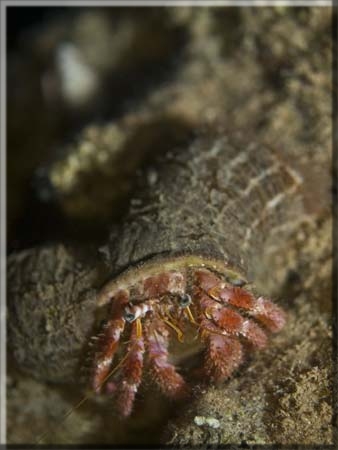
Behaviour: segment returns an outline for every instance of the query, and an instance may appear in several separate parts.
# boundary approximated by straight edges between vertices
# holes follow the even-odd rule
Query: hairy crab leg
[[[200,308],[199,317],[201,338],[206,342],[205,361],[204,372],[211,380],[217,383],[221,382],[230,377],[233,372],[241,363],[243,359],[243,349],[241,343],[236,336],[230,336],[228,331],[223,330],[207,317],[206,309],[213,306],[215,302],[199,289],[195,289],[195,294],[200,302]]]
[[[144,339],[142,333],[142,326],[139,318],[132,323],[132,327],[130,339],[127,349],[127,357],[121,369],[121,383],[118,384],[117,389],[118,392],[116,401],[118,410],[123,417],[128,417],[131,413],[136,393],[140,384],[142,379],[144,350],[145,351]]]
[[[103,332],[98,336],[97,343],[97,347],[99,351],[95,353],[93,364],[93,370],[91,383],[93,390],[97,393],[99,393],[109,373],[113,359],[118,347],[121,334],[124,330],[126,321],[123,316],[123,309],[128,301],[128,297],[127,293],[123,291],[114,298],[112,306],[112,317],[103,327]]]
[[[207,318],[211,319],[217,326],[227,334],[235,336],[237,335],[241,335],[247,339],[252,345],[258,348],[264,348],[267,343],[267,336],[260,326],[253,321],[244,317],[239,313],[221,304],[214,302],[214,306],[207,308],[204,312]]]
[[[150,325],[147,326],[146,333],[148,356],[148,362],[151,374],[152,374],[157,384],[163,392],[165,394],[170,397],[179,398],[187,392],[187,388],[183,377],[176,371],[175,366],[168,361],[168,350],[169,332],[161,320],[157,320]]]
[[[95,392],[99,393],[108,373],[109,373],[112,361],[118,347],[121,334],[123,332],[125,325],[125,320],[122,318],[108,321],[104,326],[104,330],[102,334],[99,338],[98,344],[101,352],[96,353],[94,359],[94,368],[92,378],[92,386]]]
[[[236,286],[230,287],[214,274],[209,271],[203,270],[196,271],[196,275],[199,287],[207,293],[212,298],[225,304],[228,304],[244,310],[250,315],[261,322],[270,332],[279,332],[284,326],[286,318],[283,310],[269,300],[262,297],[256,298],[250,293],[244,289]]]
[[[249,314],[259,321],[271,332],[278,332],[284,327],[286,320],[286,313],[280,308],[269,300],[262,297],[256,298],[242,288],[236,287],[228,291],[225,289],[220,292],[220,298],[223,302],[228,303],[234,306],[245,309]]]
[[[265,346],[267,337],[263,331],[255,324],[251,321],[243,318],[237,313],[218,304],[199,288],[195,289],[194,297],[199,300],[200,309],[199,316],[201,338],[206,341],[205,364],[205,374],[217,383],[221,382],[228,378],[242,362],[243,358],[243,350],[241,342],[237,339],[237,334],[242,334],[254,345],[261,348]],[[225,316],[228,311],[230,313],[227,318]]]
[[[212,381],[219,383],[230,377],[233,372],[241,363],[243,359],[243,353],[242,346],[236,337],[224,336],[216,334],[208,333],[206,340],[207,344],[205,356],[205,371]]]

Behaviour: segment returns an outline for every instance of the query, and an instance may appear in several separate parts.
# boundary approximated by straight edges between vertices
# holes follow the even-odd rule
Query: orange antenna
[[[179,327],[175,325],[170,321],[167,319],[163,317],[162,316],[162,320],[169,326],[177,333],[177,338],[179,341],[179,342],[183,343],[184,340],[183,337],[184,334],[183,333],[179,328]]]

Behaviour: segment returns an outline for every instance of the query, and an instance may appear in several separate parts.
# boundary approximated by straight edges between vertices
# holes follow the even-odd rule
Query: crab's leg
[[[95,354],[93,364],[93,369],[91,383],[94,391],[99,393],[110,372],[111,364],[118,347],[120,338],[125,326],[125,320],[123,316],[123,309],[128,299],[127,293],[122,292],[113,300],[112,309],[112,318],[104,324],[102,332],[97,337],[97,348],[98,350]]]
[[[206,340],[207,340],[207,347],[205,357],[205,368],[206,374],[212,379],[210,380],[218,383],[223,381],[228,378],[241,363],[243,358],[243,352],[241,344],[237,338],[228,336],[223,336],[216,334],[208,333]]]
[[[252,316],[264,325],[270,332],[278,332],[284,327],[286,320],[285,312],[279,307],[269,300],[262,297],[256,298],[244,289],[237,287],[230,289],[224,289],[219,293],[219,297],[224,303],[228,303],[239,308],[243,308]]]
[[[124,331],[125,321],[122,317],[118,319],[110,320],[104,325],[103,333],[99,335],[98,345],[99,351],[95,354],[93,367],[92,386],[95,392],[99,393],[110,370],[112,361],[118,347],[119,340],[122,332]]]
[[[214,308],[222,307],[222,305],[218,305],[209,296],[199,289],[195,289],[194,297],[198,299],[199,309],[200,336],[206,341],[205,364],[205,371],[208,377],[217,383],[221,382],[230,377],[233,372],[241,363],[243,359],[243,352],[242,345],[233,329],[236,328],[235,321],[229,323],[227,328],[232,328],[233,334],[228,330],[221,329],[220,325],[211,320],[213,317],[208,315],[219,311]],[[224,318],[221,310],[220,322]],[[244,331],[239,322],[237,327]],[[250,334],[250,340],[255,342],[255,340]],[[260,339],[257,339],[257,346]]]
[[[260,326],[253,321],[249,319],[245,318],[238,313],[228,308],[225,307],[221,310],[214,310],[212,314],[213,318],[218,325],[227,332],[231,335],[241,335],[247,339],[254,347],[260,348],[264,348],[267,344],[267,336]]]
[[[228,307],[212,300],[204,293],[200,293],[199,297],[201,306],[207,305],[202,311],[206,318],[213,321],[217,326],[219,330],[213,329],[220,334],[232,336],[240,335],[244,337],[254,346],[258,348],[264,348],[267,343],[267,336],[260,326],[250,319],[244,317],[239,313]],[[204,330],[208,326],[204,322]]]
[[[199,300],[199,312],[200,334],[202,339],[206,341],[205,364],[204,370],[208,377],[213,381],[218,383],[228,378],[241,363],[243,359],[243,352],[242,345],[237,336],[229,336],[228,332],[221,329],[207,317],[206,309],[212,306],[215,302],[204,293],[200,291],[196,296]]]
[[[143,369],[143,358],[145,349],[141,323],[140,319],[138,319],[132,323],[132,328],[130,337],[130,341],[127,348],[127,356],[121,370],[121,378],[122,382],[117,386],[118,393],[116,401],[117,403],[117,408],[123,417],[128,417],[131,413],[136,393],[141,382]]]
[[[168,361],[168,347],[169,333],[163,322],[159,320],[147,326],[147,333],[146,331],[147,340],[148,360],[151,374],[163,393],[170,397],[177,398],[183,396],[187,391],[187,386],[182,376],[176,371],[175,366]]]
[[[202,270],[197,270],[196,274],[198,286],[203,290],[211,297],[225,304],[228,304],[246,310],[248,314],[252,316],[263,324],[270,332],[277,332],[283,328],[286,319],[284,311],[272,302],[270,300],[260,297],[256,299],[251,293],[240,287],[230,287],[224,283],[215,275],[208,271]]]

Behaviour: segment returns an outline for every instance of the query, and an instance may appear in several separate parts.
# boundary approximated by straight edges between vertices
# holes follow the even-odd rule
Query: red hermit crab
[[[262,297],[257,298],[243,287],[246,283],[244,277],[215,261],[208,261],[204,258],[192,257],[179,257],[161,264],[148,263],[140,268],[138,277],[130,271],[106,286],[99,297],[99,304],[111,301],[111,313],[98,339],[92,379],[93,389],[98,392],[110,374],[114,357],[118,353],[119,343],[127,338],[128,342],[120,361],[119,368],[107,384],[107,390],[114,394],[118,411],[125,417],[130,415],[136,394],[142,379],[142,372],[146,366],[155,382],[166,396],[178,399],[188,391],[186,382],[171,362],[168,352],[170,334],[176,335],[182,343],[188,323],[194,326],[198,337],[205,344],[204,367],[202,373],[213,382],[219,382],[227,379],[243,360],[243,341],[256,348],[264,348],[267,342],[266,331],[277,332],[283,327],[285,319],[283,311],[269,300]],[[158,273],[159,265],[162,271]]]
[[[142,380],[142,373],[145,369],[165,394],[173,398],[183,396],[188,389],[179,368],[175,367],[170,347],[171,337],[180,341],[197,342],[204,350],[204,363],[199,375],[212,382],[219,383],[231,375],[244,359],[243,348],[263,348],[267,341],[267,332],[276,332],[282,328],[285,320],[284,312],[269,300],[256,294],[248,279],[252,279],[264,249],[264,243],[274,229],[283,232],[282,219],[291,221],[290,204],[299,185],[299,178],[271,149],[251,142],[245,145],[241,136],[211,138],[207,135],[195,139],[186,149],[175,148],[158,158],[152,166],[152,176],[148,177],[146,172],[141,172],[139,188],[120,224],[112,230],[105,250],[109,268],[113,271],[112,278],[98,294],[97,304],[110,306],[102,332],[97,336],[92,366],[91,385],[97,393],[104,385],[113,396],[118,411],[125,417],[131,413],[135,396]]]

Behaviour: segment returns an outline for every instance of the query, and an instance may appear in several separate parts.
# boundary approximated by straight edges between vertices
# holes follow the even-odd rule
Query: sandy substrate
[[[53,280],[46,273],[64,257],[63,250],[51,252],[51,266],[37,265],[37,275],[18,276],[23,269],[20,250],[56,241],[97,248],[107,227],[119,216],[132,189],[134,171],[143,163],[151,166],[151,155],[183,141],[192,129],[220,123],[230,132],[237,129],[254,131],[256,140],[268,142],[304,177],[303,212],[291,226],[288,241],[271,240],[259,260],[256,282],[258,288],[284,307],[288,316],[287,324],[264,351],[253,353],[235,375],[222,386],[196,386],[190,404],[168,402],[146,382],[132,418],[124,422],[115,416],[108,400],[90,398],[60,425],[60,418],[83,397],[83,390],[71,373],[82,361],[65,361],[66,385],[51,383],[51,368],[38,369],[44,361],[33,358],[15,321],[10,317],[7,429],[9,443],[32,443],[44,432],[43,443],[167,444],[175,447],[215,444],[299,444],[328,445],[334,442],[331,286],[332,282],[331,145],[331,8],[273,8],[159,8],[157,13],[164,30],[156,28],[152,38],[147,17],[121,12],[117,19],[98,10],[83,12],[72,18],[73,28],[67,27],[56,18],[41,29],[35,28],[28,45],[22,42],[9,61],[15,89],[20,81],[20,73],[27,73],[27,96],[34,95],[37,79],[48,72],[49,88],[43,92],[31,118],[23,113],[22,105],[33,101],[18,94],[9,111],[9,213],[11,258],[8,306],[18,304],[18,292],[30,306],[36,297],[48,298]],[[62,72],[52,58],[64,38],[70,42],[96,74],[98,86],[94,96],[89,92],[81,106],[62,87]],[[66,304],[74,293],[69,279],[84,270],[84,285],[95,290],[101,275],[79,268],[68,258],[65,272],[54,273]],[[39,176],[32,209],[26,188],[37,168],[43,165],[43,184]],[[53,204],[60,222],[49,220],[42,199]],[[158,77],[150,78],[146,86],[141,74],[150,63]],[[121,78],[131,76],[133,91],[129,92]],[[107,121],[97,120],[105,103]],[[79,334],[87,332],[93,324],[89,320]],[[27,222],[27,209],[36,219]],[[160,69],[165,61],[170,61],[163,74]],[[140,84],[137,84],[136,68],[140,68]],[[33,151],[34,157],[27,161],[27,151]],[[153,54],[156,65],[152,66],[149,54]],[[123,55],[111,60],[111,53]],[[178,29],[181,39],[173,38]],[[55,102],[61,91],[62,102]],[[79,124],[86,129],[78,134]],[[37,117],[42,127],[35,127]]]

